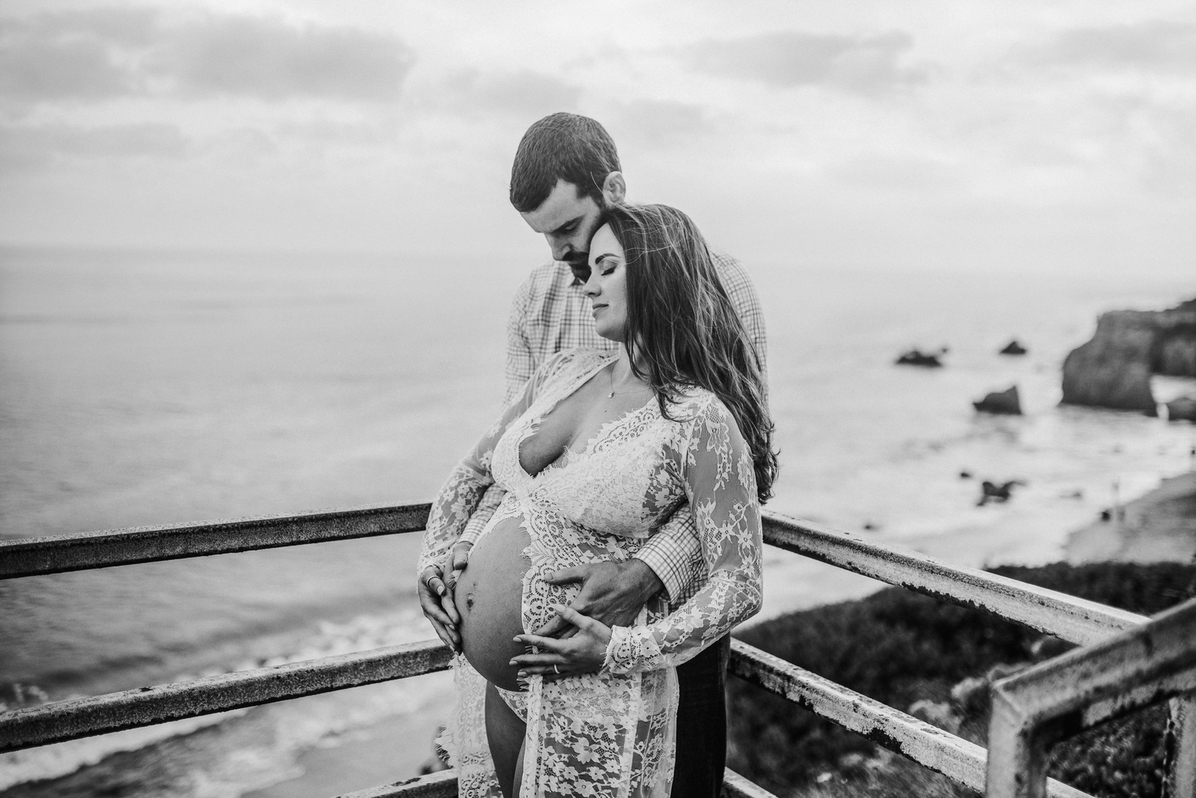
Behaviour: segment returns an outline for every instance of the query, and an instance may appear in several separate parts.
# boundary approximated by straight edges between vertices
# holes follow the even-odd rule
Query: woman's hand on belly
[[[555,609],[561,619],[574,629],[559,638],[546,637],[533,634],[519,634],[513,639],[521,645],[537,647],[539,653],[521,655],[513,658],[509,663],[519,668],[520,678],[539,674],[550,680],[561,677],[600,671],[605,662],[606,650],[611,638],[611,628],[564,605],[557,605]]]

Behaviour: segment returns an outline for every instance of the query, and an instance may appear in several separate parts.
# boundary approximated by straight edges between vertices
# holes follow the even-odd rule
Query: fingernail
[[[517,672],[517,679],[527,680],[529,678],[526,671],[521,670]]]

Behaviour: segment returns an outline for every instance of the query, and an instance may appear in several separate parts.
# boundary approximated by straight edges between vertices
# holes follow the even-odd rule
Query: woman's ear
[[[613,171],[607,175],[603,183],[602,192],[608,204],[620,204],[624,201],[626,193],[626,186],[624,177],[620,171]]]

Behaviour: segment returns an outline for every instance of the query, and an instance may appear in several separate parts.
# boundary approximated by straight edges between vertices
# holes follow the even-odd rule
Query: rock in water
[[[1196,397],[1188,396],[1184,396],[1167,403],[1168,417],[1168,421],[1178,421],[1185,420],[1196,423]]]
[[[971,403],[977,411],[998,414],[1022,415],[1018,387],[1014,385],[1004,391],[988,393],[982,400]]]
[[[1004,348],[999,351],[999,354],[1004,355],[1018,356],[1025,355],[1028,351],[1015,339],[1009,342]]]
[[[917,349],[912,349],[902,354],[894,363],[898,365],[909,365],[925,367],[941,367],[942,365],[939,356],[946,353],[947,349],[945,346],[938,354],[932,353],[924,353]]]
[[[1012,480],[999,485],[987,480],[982,482],[981,489],[981,497],[978,502],[978,506],[983,506],[990,502],[1004,502],[1009,500],[1012,495],[1012,489],[1017,486],[1026,484],[1020,480]]]

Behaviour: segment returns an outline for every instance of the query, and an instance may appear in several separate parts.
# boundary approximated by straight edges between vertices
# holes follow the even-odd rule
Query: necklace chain
[[[617,395],[627,395],[642,392],[649,389],[650,386],[641,387],[633,390],[617,392],[614,389],[613,373],[617,364],[613,364],[608,375],[611,390],[608,392],[608,398],[612,398]]]

